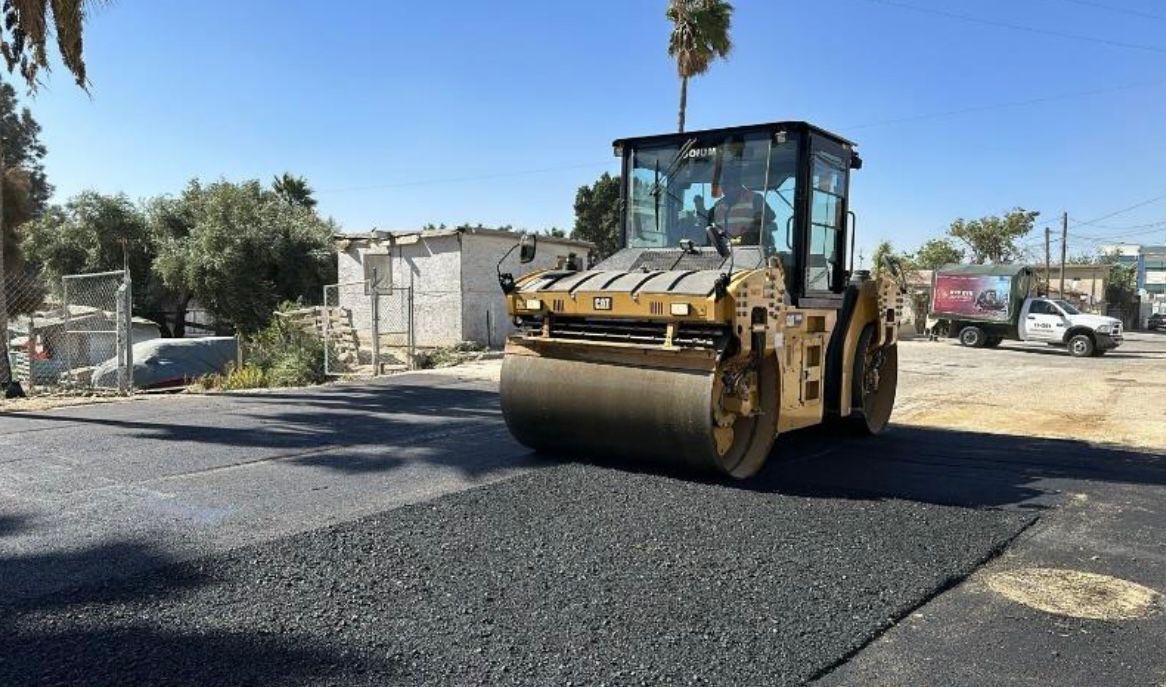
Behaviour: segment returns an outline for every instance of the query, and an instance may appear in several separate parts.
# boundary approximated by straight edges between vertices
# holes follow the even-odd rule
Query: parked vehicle
[[[1150,315],[1147,324],[1147,328],[1150,330],[1166,329],[1166,313],[1154,313]]]
[[[216,373],[225,373],[236,360],[238,351],[236,338],[231,337],[201,337],[197,338],[160,338],[135,344],[132,348],[133,364],[133,384],[136,389],[154,389],[183,386],[204,375]],[[94,386],[112,387],[117,385],[117,360],[111,359],[94,368],[92,378]]]
[[[996,347],[1004,340],[1039,342],[1067,348],[1070,354],[1077,357],[1100,355],[1120,345],[1123,339],[1122,324],[1116,318],[1082,313],[1068,301],[1033,294],[1035,283],[1034,271],[1029,267],[1020,265],[948,265],[936,271],[933,283],[931,308],[932,330],[944,332],[970,347]]]

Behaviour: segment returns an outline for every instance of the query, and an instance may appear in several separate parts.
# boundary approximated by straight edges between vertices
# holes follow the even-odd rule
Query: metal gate
[[[370,279],[324,286],[321,331],[325,344],[325,373],[330,376],[373,376],[381,374],[387,369],[412,369],[415,350],[413,291],[411,287],[373,289]]]
[[[65,386],[117,391],[124,394],[132,391],[132,355],[133,335],[131,282],[126,271],[118,270],[102,273],[67,275],[62,278],[61,336],[55,344],[61,348],[66,368],[59,378]]]

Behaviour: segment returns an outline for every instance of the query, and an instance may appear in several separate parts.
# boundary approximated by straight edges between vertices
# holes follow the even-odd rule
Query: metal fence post
[[[381,371],[380,364],[380,323],[379,282],[376,268],[373,271],[372,288],[370,290],[370,295],[371,301],[370,305],[371,315],[372,354],[373,376],[379,376]]]
[[[124,293],[126,289],[124,282],[116,289],[115,308],[115,358],[117,362],[117,386],[119,395],[127,395],[127,371],[125,363],[128,334]]]
[[[74,368],[73,361],[73,351],[74,343],[72,334],[70,332],[70,312],[69,279],[67,276],[62,278],[62,293],[63,327],[61,337],[64,349],[65,368],[70,371]],[[67,386],[72,386],[72,380],[70,376],[67,381]]]
[[[414,290],[412,285],[409,285],[407,293],[407,332],[406,336],[407,346],[407,367],[411,370],[415,369],[415,342],[414,319]]]
[[[125,394],[131,396],[134,392],[133,368],[134,364],[133,351],[134,340],[133,333],[132,281],[130,274],[127,269],[123,281],[126,342],[124,350],[124,364],[126,377]]]
[[[331,311],[329,303],[328,287],[326,284],[323,288],[323,296],[321,312],[322,321],[321,324],[321,330],[324,348],[324,371],[326,377],[331,375],[330,364],[330,347]]]

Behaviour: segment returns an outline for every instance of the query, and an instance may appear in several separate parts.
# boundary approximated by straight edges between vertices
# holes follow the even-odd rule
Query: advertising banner
[[[953,275],[937,274],[935,280],[932,308],[933,313],[965,316],[971,319],[986,320],[997,322],[1008,322],[1010,318],[1011,286],[1013,277],[1005,276],[975,275]]]

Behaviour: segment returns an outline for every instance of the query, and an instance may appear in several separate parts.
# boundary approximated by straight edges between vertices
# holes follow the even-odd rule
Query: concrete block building
[[[406,231],[375,231],[357,234],[338,234],[334,237],[338,263],[338,305],[351,311],[354,330],[371,330],[371,301],[361,284],[376,275],[380,282],[380,331],[400,331],[408,320],[407,288],[412,287],[412,318],[415,344],[420,347],[448,346],[467,340],[495,348],[500,347],[512,329],[496,276],[497,263],[516,243],[520,234],[507,230],[462,227]],[[593,244],[583,241],[539,235],[536,260],[523,266],[515,249],[502,264],[502,270],[518,275],[537,269],[554,267],[560,259],[574,253],[582,269]]]

